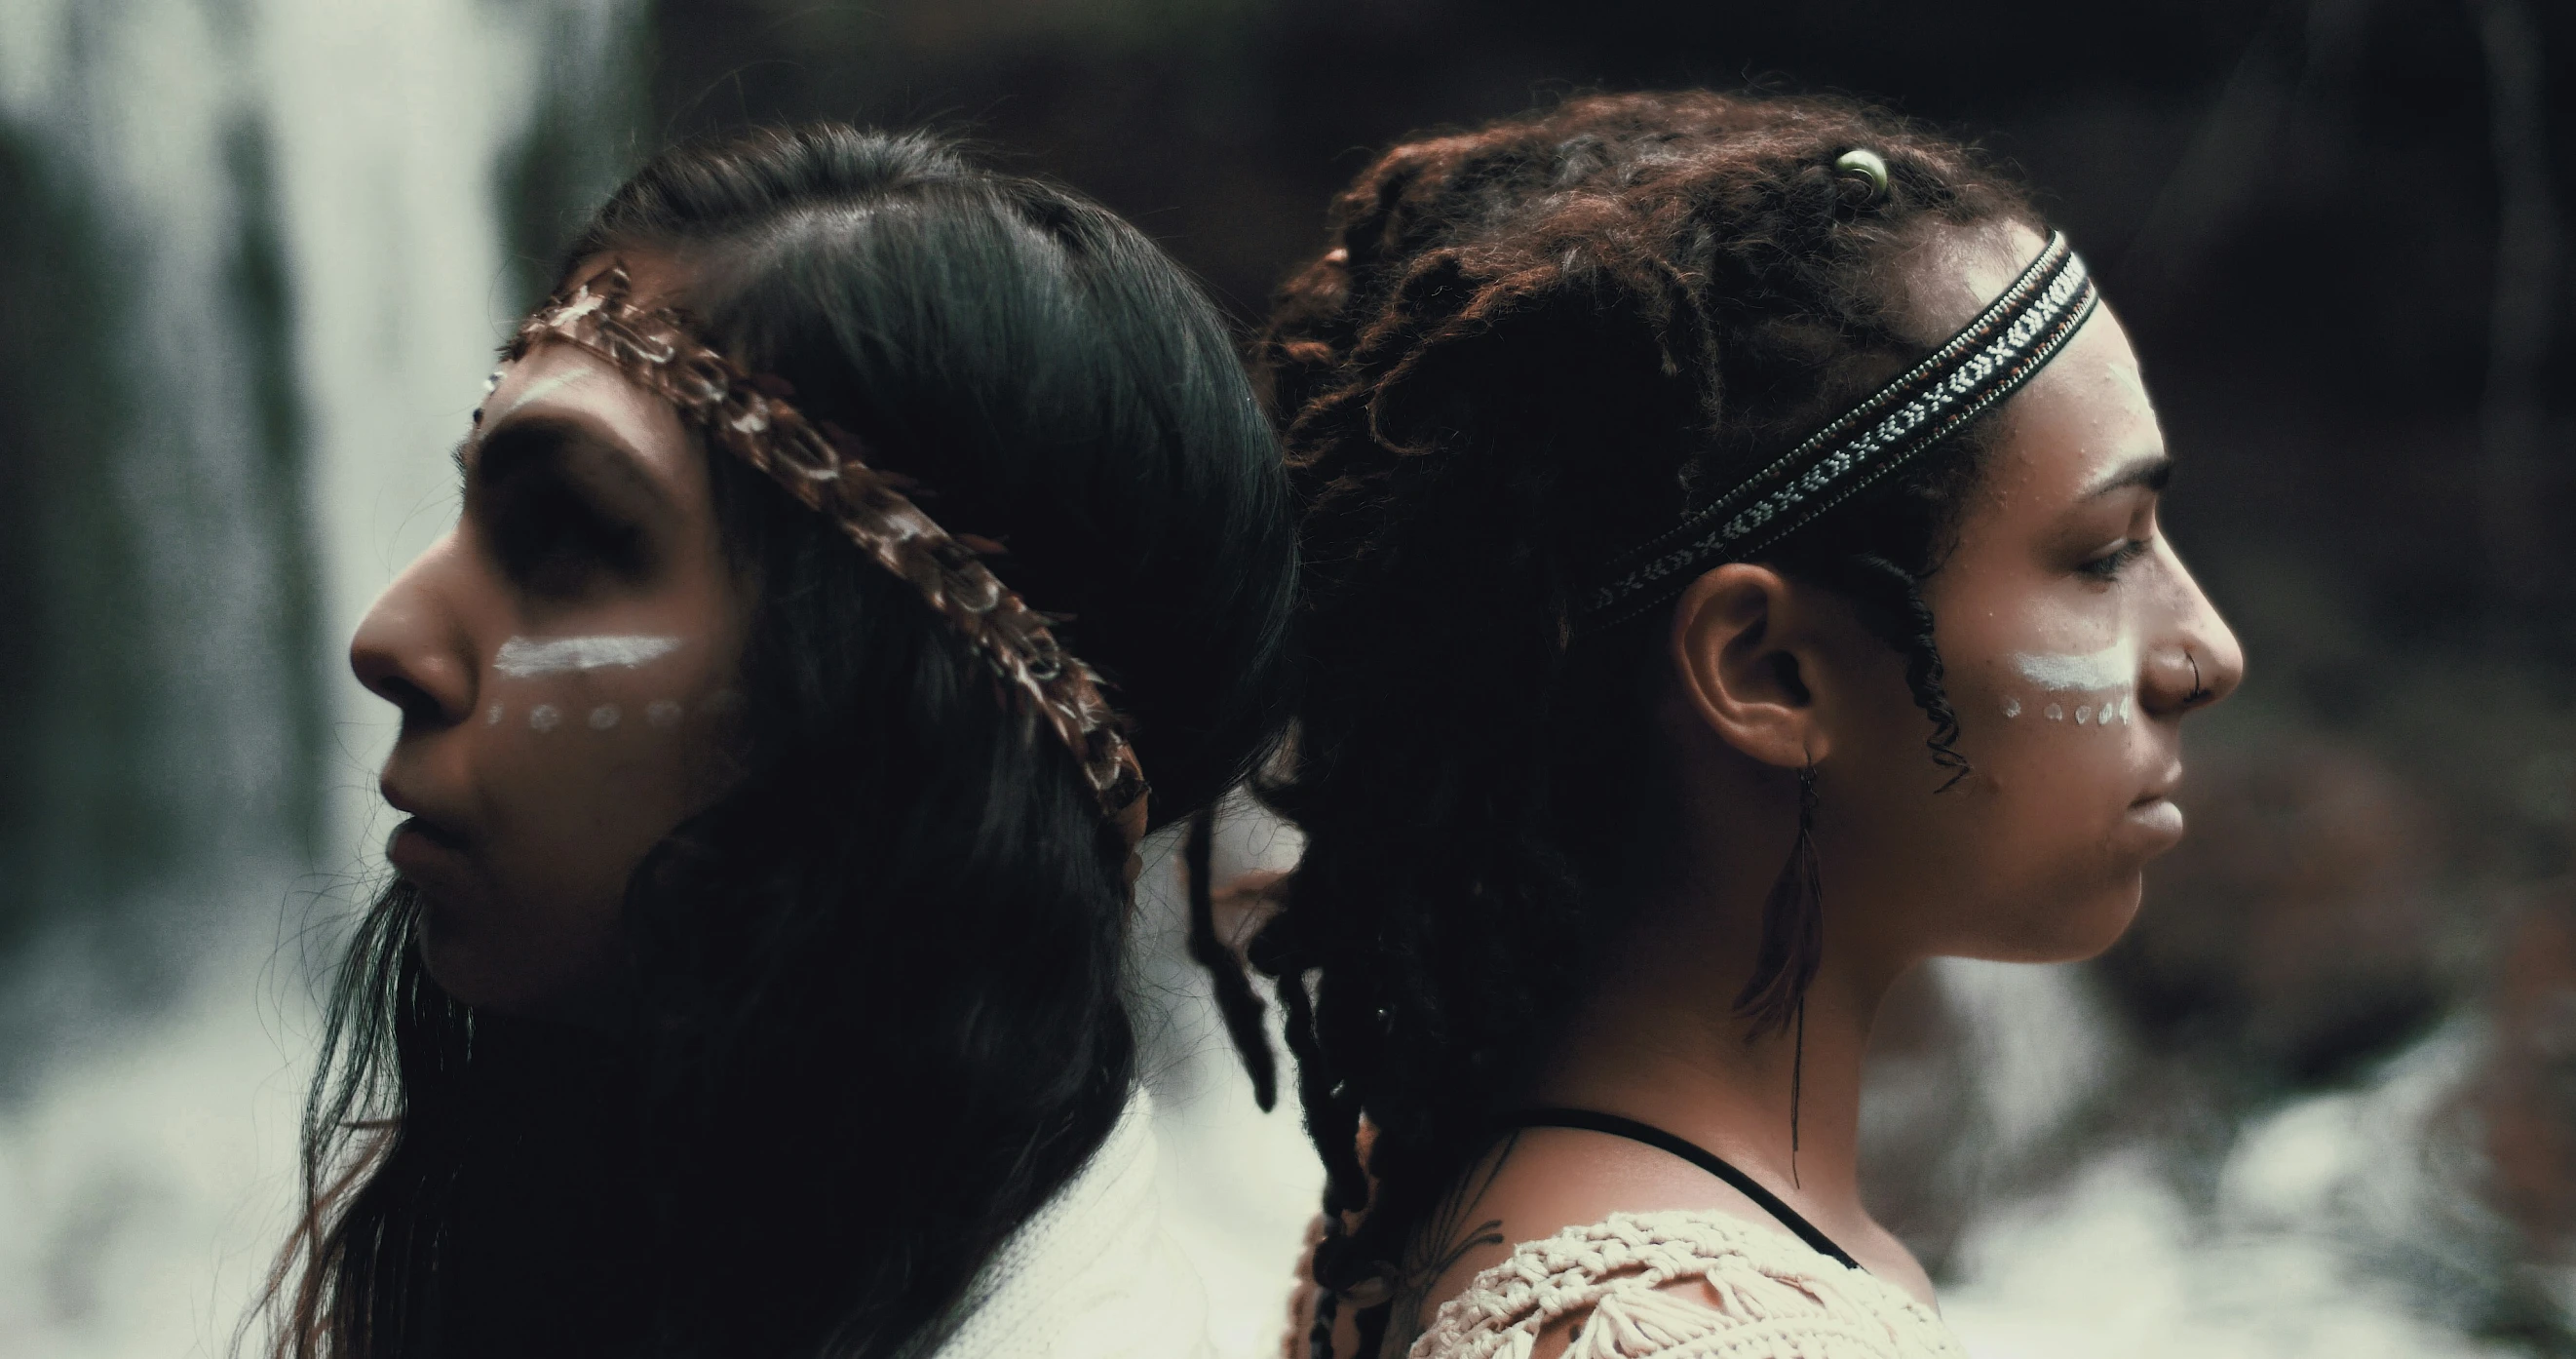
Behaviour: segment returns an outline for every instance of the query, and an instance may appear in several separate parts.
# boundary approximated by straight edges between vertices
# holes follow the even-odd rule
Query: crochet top
[[[1934,1312],[1895,1286],[1826,1257],[1790,1236],[1722,1214],[1695,1210],[1616,1215],[1517,1247],[1507,1260],[1478,1274],[1463,1293],[1441,1305],[1431,1326],[1410,1348],[1407,1359],[1529,1359],[1540,1330],[1564,1315],[1591,1309],[1565,1352],[1565,1359],[1964,1359],[1966,1352]],[[1659,1285],[1696,1277],[1707,1288],[1659,1291]]]

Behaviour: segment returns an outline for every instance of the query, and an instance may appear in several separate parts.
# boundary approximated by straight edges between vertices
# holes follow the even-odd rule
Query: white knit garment
[[[1528,1359],[1541,1329],[1564,1315],[1590,1310],[1565,1359],[1965,1359],[1965,1352],[1935,1313],[1898,1288],[1814,1251],[1794,1238],[1717,1213],[1670,1211],[1621,1215],[1519,1246],[1505,1262],[1478,1274],[1463,1294],[1441,1305],[1432,1326],[1409,1348],[1409,1359]],[[1692,1278],[1704,1279],[1708,1288],[1658,1292],[1659,1285]]]
[[[1140,1089],[1131,1098],[1109,1139],[1084,1169],[1004,1244],[982,1271],[966,1300],[964,1318],[935,1359],[1209,1359],[1204,1285],[1162,1226],[1156,1182],[1156,1152],[1150,1097]]]

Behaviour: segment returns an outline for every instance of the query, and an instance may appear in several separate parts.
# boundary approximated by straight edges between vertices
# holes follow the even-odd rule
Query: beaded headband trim
[[[1942,346],[1785,454],[1665,533],[1610,560],[1580,604],[1581,621],[1592,628],[1623,621],[1676,594],[1692,579],[1715,565],[1754,557],[1946,438],[2017,389],[2051,360],[2094,310],[2099,295],[2088,270],[2061,233],[2053,233],[2045,249],[1993,303]]]
[[[663,399],[710,441],[770,476],[801,503],[830,519],[872,559],[919,590],[929,607],[969,640],[1008,688],[1029,704],[1075,754],[1092,789],[1120,826],[1142,830],[1143,776],[1118,716],[1103,696],[1097,674],[1058,644],[1045,619],[999,581],[978,555],[998,546],[954,537],[921,511],[899,488],[909,480],[869,467],[858,439],[833,424],[812,422],[787,401],[792,387],[776,376],[751,374],[694,338],[685,317],[673,310],[632,305],[625,271],[611,268],[530,314],[502,352],[514,362],[543,342],[569,343],[609,363],[630,381]]]

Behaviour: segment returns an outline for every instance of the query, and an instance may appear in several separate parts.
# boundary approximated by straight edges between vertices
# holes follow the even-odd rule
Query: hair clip
[[[1864,148],[1854,148],[1842,152],[1833,163],[1835,173],[1857,177],[1870,185],[1872,202],[1887,195],[1889,188],[1889,174],[1886,162],[1877,152]]]

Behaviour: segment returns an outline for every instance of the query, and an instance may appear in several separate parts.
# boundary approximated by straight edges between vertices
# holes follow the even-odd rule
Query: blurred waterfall
[[[296,1103],[310,1053],[311,978],[375,864],[373,775],[393,724],[347,677],[337,650],[369,599],[453,513],[445,449],[463,428],[502,325],[546,272],[566,211],[596,198],[619,167],[641,90],[623,0],[11,0],[0,8],[0,609],[0,1185],[0,1355],[117,1356],[223,1352],[288,1220]]]

